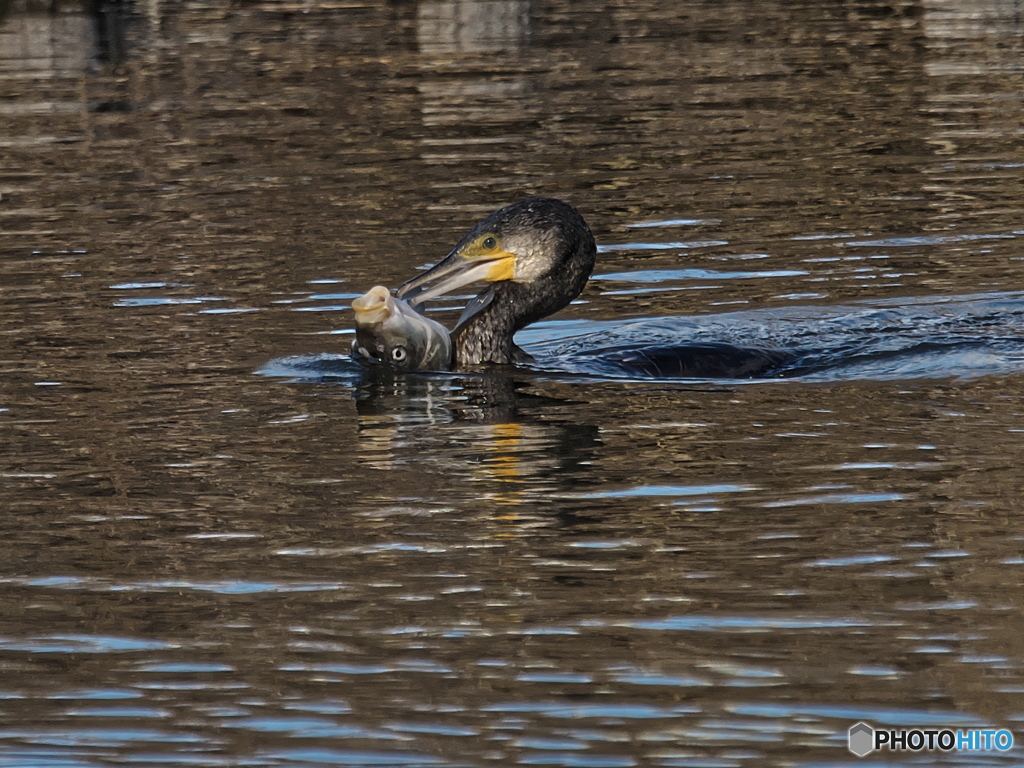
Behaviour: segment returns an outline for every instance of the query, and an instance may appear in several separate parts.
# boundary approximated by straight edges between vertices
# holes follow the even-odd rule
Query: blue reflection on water
[[[579,494],[573,498],[595,499],[600,498],[618,498],[660,496],[698,496],[713,495],[717,493],[735,493],[756,490],[755,486],[730,484],[717,484],[713,485],[678,486],[674,485],[645,485],[626,489]]]
[[[691,268],[684,269],[641,270],[626,272],[608,273],[593,275],[592,280],[651,283],[684,280],[758,279],[773,277],[786,277],[807,275],[808,271],[788,269],[756,271],[721,271]]]
[[[0,638],[0,650],[39,653],[103,653],[157,650],[172,648],[174,644],[162,641],[110,636],[78,635],[51,635],[25,638]]]
[[[394,766],[431,765],[442,763],[441,759],[428,755],[412,753],[359,751],[330,749],[293,749],[289,750],[278,750],[260,753],[260,756],[272,760],[282,760],[299,763],[311,763],[332,765],[377,766]]]

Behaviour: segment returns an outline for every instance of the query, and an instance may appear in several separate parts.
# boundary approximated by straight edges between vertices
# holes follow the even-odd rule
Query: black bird
[[[441,262],[401,286],[396,294],[415,306],[477,281],[492,284],[470,301],[451,335],[453,343],[453,368],[457,370],[484,364],[508,364],[528,361],[532,358],[512,341],[516,331],[565,307],[582,292],[595,266],[596,244],[588,224],[572,205],[554,198],[532,197],[498,210],[475,225]],[[673,346],[633,345],[606,350],[601,362],[614,371],[643,376],[752,378],[766,375],[783,361],[781,353],[714,343]]]
[[[581,293],[595,265],[596,245],[590,229],[578,211],[566,202],[550,198],[533,197],[498,210],[474,226],[439,264],[400,286],[397,296],[416,304],[447,293],[473,282],[483,281],[493,283],[470,302],[452,333],[455,366],[460,368],[485,363],[507,364],[526,360],[530,357],[513,343],[513,334],[530,323],[554,313],[568,304]]]

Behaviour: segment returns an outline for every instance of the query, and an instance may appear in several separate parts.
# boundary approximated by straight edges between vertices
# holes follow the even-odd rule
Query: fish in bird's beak
[[[400,286],[397,292],[398,297],[418,305],[430,299],[445,295],[474,282],[495,282],[514,279],[516,269],[516,255],[503,248],[497,235],[485,233],[460,244],[438,264]]]
[[[390,295],[388,288],[377,286],[352,302],[355,313],[356,338],[353,342],[351,354],[357,361],[370,364],[383,364],[401,371],[449,371],[452,365],[452,347],[449,333],[443,325],[420,314],[406,302]]]

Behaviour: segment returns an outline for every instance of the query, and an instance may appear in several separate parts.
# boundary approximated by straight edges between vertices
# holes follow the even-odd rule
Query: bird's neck
[[[457,369],[483,364],[510,364],[516,361],[518,349],[513,341],[514,333],[533,320],[523,318],[530,308],[516,302],[516,298],[523,299],[522,294],[514,284],[510,283],[496,292],[490,304],[485,309],[465,323],[453,336],[454,362]]]
[[[561,271],[531,283],[503,282],[492,285],[489,289],[493,294],[489,303],[478,313],[465,322],[453,335],[454,367],[459,369],[487,363],[509,364],[529,359],[528,355],[514,344],[513,337],[516,332],[531,323],[555,313],[566,306],[582,292],[593,269],[597,250],[588,232],[589,243],[570,245],[580,249],[581,257],[568,260]]]
[[[535,284],[525,284],[510,282],[498,284],[492,287],[493,297],[485,308],[466,322],[453,336],[454,362],[457,369],[488,363],[509,364],[528,360],[529,356],[514,344],[513,337],[515,333],[529,324],[552,314],[569,304],[582,290],[589,274],[589,267],[585,272],[579,269],[579,274],[566,275],[564,280],[543,281]]]

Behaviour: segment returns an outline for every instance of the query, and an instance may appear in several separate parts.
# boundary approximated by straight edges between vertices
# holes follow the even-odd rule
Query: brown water
[[[531,193],[566,197],[582,209],[603,248],[596,277],[577,303],[523,335],[527,346],[642,320],[736,318],[744,333],[794,317],[815,325],[837,306],[913,307],[984,300],[1019,308],[1024,277],[1024,8],[1015,0],[928,0],[918,3],[446,0],[439,2],[146,2],[103,16],[102,35],[76,5],[51,13],[17,0],[0,5],[0,431],[0,766],[198,765],[203,766],[410,765],[702,766],[864,764],[846,750],[846,729],[859,720],[890,727],[1018,727],[1024,719],[1023,381],[1019,359],[926,357],[918,372],[731,386],[563,378],[529,370],[511,377],[297,380],[258,374],[275,358],[347,351],[350,300],[377,282],[393,286],[440,258],[480,215]],[[1020,750],[881,755],[906,764],[1020,765]]]

